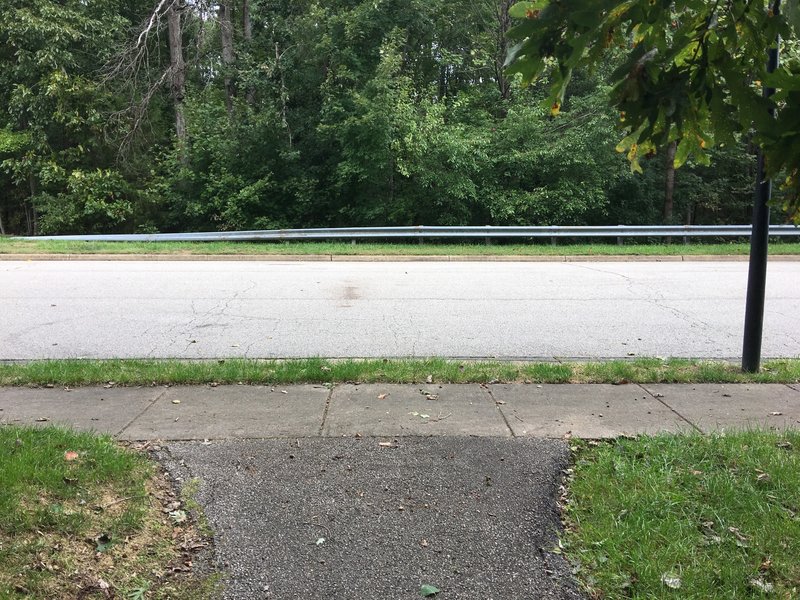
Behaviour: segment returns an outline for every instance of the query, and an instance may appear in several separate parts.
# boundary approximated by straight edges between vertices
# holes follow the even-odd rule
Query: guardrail
[[[482,238],[488,240],[495,238],[549,238],[554,244],[558,238],[616,238],[619,244],[626,238],[659,237],[682,237],[687,244],[689,238],[719,237],[750,237],[752,227],[748,225],[631,226],[619,225],[615,226],[465,226],[461,227],[435,226],[290,229],[220,232],[75,235],[23,237],[14,239],[34,240],[91,241],[119,242],[212,241],[285,241],[334,239],[354,241],[361,239],[394,239],[455,238]],[[776,225],[770,227],[770,237],[800,237],[800,228],[792,225]]]

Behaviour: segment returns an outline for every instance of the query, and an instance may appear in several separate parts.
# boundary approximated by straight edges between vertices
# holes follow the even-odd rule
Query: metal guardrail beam
[[[477,238],[604,238],[671,237],[750,237],[752,227],[748,225],[635,226],[619,225],[615,226],[468,226],[458,227],[436,226],[342,228],[290,229],[220,232],[73,235],[22,237],[12,238],[20,240],[40,240],[130,242],[204,241],[286,241],[331,239],[350,240],[366,239]],[[790,225],[770,226],[770,237],[800,237],[800,228]]]

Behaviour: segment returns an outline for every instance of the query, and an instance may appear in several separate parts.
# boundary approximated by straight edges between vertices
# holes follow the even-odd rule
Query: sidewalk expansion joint
[[[690,425],[697,433],[704,433],[701,429],[686,417],[684,416],[664,401],[662,397],[654,394],[649,390],[641,384],[636,384],[637,386],[654,399],[668,409],[683,421]]]
[[[323,436],[324,429],[326,422],[329,409],[332,399],[333,393],[337,385],[331,382],[331,386],[327,396],[323,412],[322,419],[318,432],[318,436]]]
[[[112,437],[116,438],[120,436],[135,422],[140,418],[159,400],[166,394],[169,388],[166,387],[154,398],[136,415]]]
[[[506,427],[510,433],[512,439],[517,437],[514,431],[511,427],[507,417],[504,412],[501,405],[494,396],[492,391],[488,384],[479,384],[480,387],[484,389],[488,394],[495,407],[498,411],[501,416]]]

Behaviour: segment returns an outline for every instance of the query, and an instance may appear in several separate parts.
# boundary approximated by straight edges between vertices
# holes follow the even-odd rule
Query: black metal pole
[[[763,152],[760,148],[758,153],[757,176],[754,201],[748,281],[746,301],[743,346],[742,369],[746,372],[756,372],[760,369],[767,266],[770,211],[769,206],[771,195],[771,180],[767,179]],[[772,73],[777,69],[779,58],[779,37],[768,55],[767,72]],[[764,97],[769,97],[775,92],[774,88],[765,87],[763,91]],[[772,11],[777,15],[779,10],[780,0],[776,0]],[[774,109],[770,109],[770,114],[774,117]]]

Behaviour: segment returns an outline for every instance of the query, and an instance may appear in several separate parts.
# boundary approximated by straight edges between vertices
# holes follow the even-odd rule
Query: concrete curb
[[[269,262],[745,262],[749,261],[749,256],[745,255],[513,255],[341,255],[319,254],[297,255],[264,254],[252,255],[184,254],[0,254],[0,261],[167,261],[196,262],[200,261]],[[800,261],[800,255],[770,255],[769,260],[773,261],[790,262]]]

